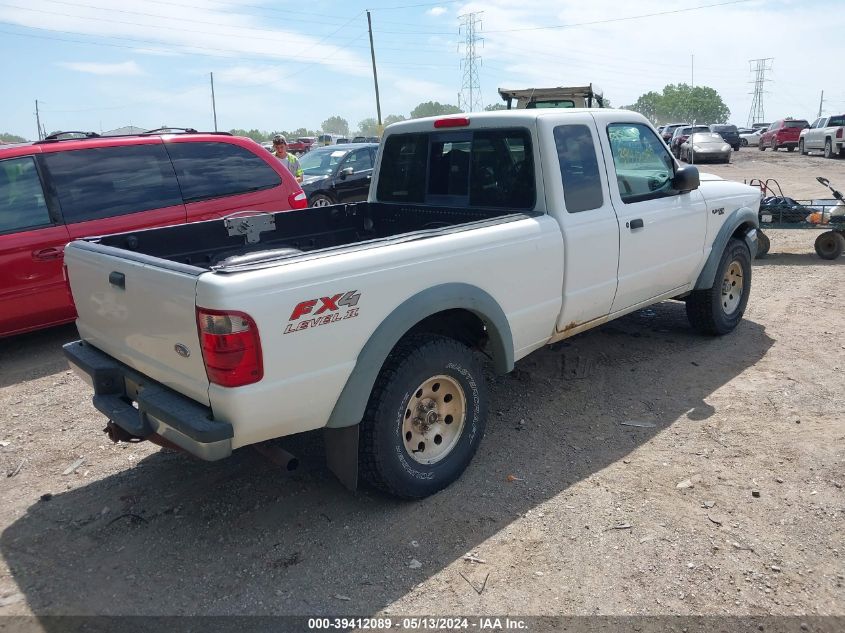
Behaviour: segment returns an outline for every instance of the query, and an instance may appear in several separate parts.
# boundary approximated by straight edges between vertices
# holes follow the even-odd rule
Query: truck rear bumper
[[[129,434],[144,439],[157,434],[202,460],[213,461],[228,457],[232,451],[233,428],[231,424],[214,420],[210,409],[154,381],[124,365],[91,345],[82,341],[76,341],[63,346],[64,353],[73,369],[94,388],[93,404],[97,409]]]

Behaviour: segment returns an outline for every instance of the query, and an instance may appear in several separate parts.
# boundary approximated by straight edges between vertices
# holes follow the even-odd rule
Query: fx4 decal
[[[361,296],[356,290],[353,290],[327,297],[322,297],[301,302],[294,307],[284,331],[286,334],[333,323],[338,321],[357,317],[359,312],[358,303]],[[312,318],[303,319],[306,315]]]

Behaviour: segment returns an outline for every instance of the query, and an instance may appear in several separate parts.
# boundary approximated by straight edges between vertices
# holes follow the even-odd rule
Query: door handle
[[[644,223],[642,219],[634,219],[626,223],[626,226],[632,230],[640,228],[644,228]]]
[[[63,250],[60,248],[51,247],[32,251],[32,255],[33,259],[41,261],[48,261],[60,259],[63,254]]]

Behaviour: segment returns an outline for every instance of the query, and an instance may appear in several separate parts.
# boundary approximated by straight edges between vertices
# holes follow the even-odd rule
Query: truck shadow
[[[456,485],[422,502],[400,502],[368,489],[350,495],[323,467],[319,433],[296,437],[290,445],[309,466],[288,479],[250,450],[239,450],[230,460],[208,464],[163,451],[151,455],[135,467],[34,504],[0,536],[0,548],[22,593],[35,614],[371,614],[393,603],[540,504],[629,454],[672,425],[698,424],[715,413],[705,399],[762,358],[773,343],[760,324],[745,320],[732,335],[717,339],[696,336],[688,328],[682,303],[665,302],[541,351],[520,362],[514,374],[494,379],[487,434],[472,465]],[[45,630],[60,631],[61,621],[43,619]],[[631,419],[646,426],[622,426]],[[458,576],[459,587],[473,593]]]
[[[836,260],[824,260],[817,256],[813,250],[812,243],[809,246],[809,252],[805,253],[785,253],[771,252],[765,257],[761,259],[754,259],[753,266],[835,266],[845,264],[845,257],[841,257]]]
[[[24,334],[0,339],[0,388],[28,380],[44,377],[67,369],[67,364],[60,349],[63,344],[79,338],[76,325],[70,324]]]

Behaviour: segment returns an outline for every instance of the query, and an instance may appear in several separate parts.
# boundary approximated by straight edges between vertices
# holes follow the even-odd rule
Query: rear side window
[[[845,114],[840,116],[834,116],[830,117],[827,125],[832,127],[833,126],[841,126],[845,125]]]
[[[73,223],[180,205],[182,201],[179,189],[171,163],[163,146],[159,144],[98,148],[42,154],[43,160],[55,186],[66,223]]]
[[[51,221],[39,177],[33,157],[28,156],[0,161],[0,234],[25,230],[50,225]]]
[[[599,208],[603,205],[603,193],[594,141],[589,128],[585,125],[558,125],[553,131],[558,154],[566,208],[570,214]]]
[[[247,149],[232,144],[216,142],[175,142],[167,144],[167,149],[173,162],[185,202],[188,202],[251,192],[278,186],[281,182],[281,178],[268,164]]]
[[[440,133],[391,135],[386,141],[381,162],[377,192],[377,198],[381,201],[524,209],[533,207],[536,199],[533,160],[530,136],[526,130],[497,130],[461,131]]]

